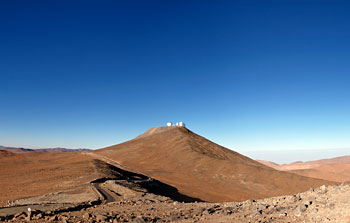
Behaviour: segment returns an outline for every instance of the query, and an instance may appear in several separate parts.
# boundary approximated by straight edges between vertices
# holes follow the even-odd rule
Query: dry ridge
[[[324,159],[306,162],[297,162],[289,164],[280,165],[276,164],[274,166],[272,162],[259,160],[259,162],[268,165],[273,168],[277,170],[286,171],[297,174],[309,177],[327,180],[331,181],[340,182],[350,181],[350,156],[342,156],[338,157],[329,159]]]

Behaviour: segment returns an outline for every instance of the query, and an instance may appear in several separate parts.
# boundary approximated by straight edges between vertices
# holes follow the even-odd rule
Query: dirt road
[[[115,194],[107,189],[103,189],[105,188],[101,187],[101,183],[92,183],[92,187],[93,185],[97,191],[104,197],[104,203],[108,203],[116,201]]]

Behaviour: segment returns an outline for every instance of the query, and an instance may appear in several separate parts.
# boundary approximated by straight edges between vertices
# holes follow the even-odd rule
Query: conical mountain
[[[183,127],[154,127],[134,139],[123,143],[95,151],[98,154],[113,160],[132,170],[154,178],[165,183],[175,187],[183,194],[188,196],[211,202],[238,201],[290,194],[305,191],[312,187],[331,184],[332,182],[300,176],[292,173],[275,170],[238,153],[223,147],[208,140],[198,135]]]

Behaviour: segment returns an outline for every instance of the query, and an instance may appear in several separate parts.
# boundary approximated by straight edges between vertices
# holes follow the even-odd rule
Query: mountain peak
[[[132,140],[102,149],[93,152],[119,163],[123,166],[178,188],[179,192],[188,196],[211,202],[234,201],[238,201],[290,194],[301,192],[307,190],[311,187],[316,187],[330,182],[322,180],[313,179],[279,171],[264,165],[236,152],[219,145],[183,127],[171,126],[167,127],[154,127]]]
[[[178,129],[184,129],[188,130],[184,127],[180,126],[161,126],[159,127],[153,127],[149,129],[145,132],[135,138],[136,139],[138,139],[150,136],[164,132],[171,130]]]

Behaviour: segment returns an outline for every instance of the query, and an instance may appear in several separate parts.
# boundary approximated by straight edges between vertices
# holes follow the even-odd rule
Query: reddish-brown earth
[[[37,152],[15,153],[0,150],[0,206],[6,204],[8,200],[12,200],[46,194],[83,186],[88,186],[92,180],[103,177],[111,177],[113,174],[108,166],[102,164],[90,156],[83,155],[80,153],[41,153]]]
[[[232,201],[241,201],[249,199],[256,199],[274,196],[290,194],[305,191],[312,187],[316,187],[324,184],[329,185],[331,182],[304,177],[294,174],[275,170],[240,154],[216,144],[198,135],[183,127],[157,127],[151,129],[134,139],[121,144],[94,151],[97,154],[114,160],[136,172],[149,176],[167,184],[174,186],[182,193],[188,196],[198,198],[205,201],[215,202]]]
[[[267,166],[272,167],[270,168],[275,168],[279,166],[279,164],[269,161],[261,160],[255,160],[258,162]]]
[[[269,165],[278,170],[282,171],[286,171],[308,177],[322,179],[331,181],[340,182],[350,181],[350,156],[343,156],[334,158],[318,160],[306,162],[297,162],[289,164],[279,165]],[[266,161],[258,161],[265,164],[271,163],[272,162]]]

